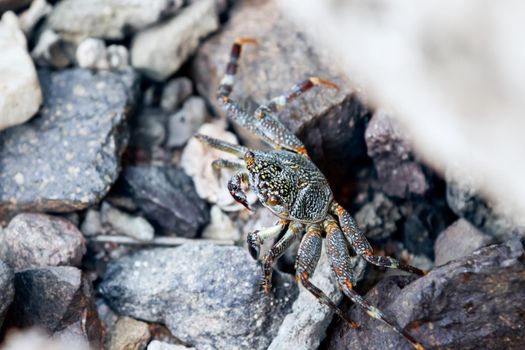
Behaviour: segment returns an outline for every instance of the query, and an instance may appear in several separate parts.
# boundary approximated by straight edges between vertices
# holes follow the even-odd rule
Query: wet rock
[[[57,33],[50,29],[45,29],[38,37],[37,43],[31,52],[31,55],[36,64],[41,67],[64,68],[71,64],[71,59],[68,52],[68,44]]]
[[[210,224],[205,228],[202,234],[202,238],[212,239],[237,241],[241,238],[239,230],[228,216],[216,205],[212,206],[210,213],[211,219]]]
[[[147,218],[169,233],[184,237],[195,237],[199,229],[209,221],[209,213],[205,202],[196,193],[192,180],[180,168],[173,166],[128,166],[123,173],[123,179],[128,190],[141,210]]]
[[[127,317],[120,317],[116,323],[112,331],[111,338],[108,349],[111,350],[141,350],[145,348],[151,336],[147,323],[143,322]]]
[[[18,271],[28,268],[51,266],[70,265],[79,266],[86,251],[85,239],[82,234],[72,223],[65,219],[43,214],[22,213],[12,219],[7,227],[0,236],[0,257]]]
[[[450,226],[444,231],[439,234],[435,243],[435,265],[441,265],[467,255],[480,248],[492,242],[491,237],[483,233],[476,228],[465,219],[459,219]]]
[[[120,156],[128,140],[128,133],[125,121],[135,101],[134,94],[138,76],[130,72],[119,74],[108,72],[94,72],[78,69],[57,72],[41,71],[40,78],[46,102],[39,115],[26,124],[11,128],[0,133],[0,166],[3,170],[0,174],[0,209],[66,212],[85,208],[100,200],[106,193],[118,175]]]
[[[193,84],[191,80],[185,77],[177,77],[167,82],[164,87],[162,91],[161,98],[161,107],[166,111],[170,112],[174,112],[180,106],[182,102],[192,94],[193,90]]]
[[[97,316],[91,283],[83,276],[81,271],[74,267],[59,266],[27,269],[15,274],[15,299],[8,315],[9,325],[24,328],[36,326],[60,339],[82,339],[89,342],[92,348],[98,349],[101,345],[101,326]]]
[[[169,133],[167,144],[168,147],[178,147],[184,145],[190,137],[194,135],[195,133],[204,122],[208,113],[206,107],[205,101],[199,97],[190,97],[184,104],[181,110],[171,116],[170,116],[168,125]]]
[[[0,260],[0,315],[0,329],[1,329],[4,319],[8,309],[12,302],[14,297],[14,274],[12,270],[4,261]]]
[[[368,125],[365,134],[365,138],[369,155],[373,160],[382,189],[387,195],[403,198],[406,198],[411,195],[423,195],[429,189],[429,184],[421,165],[415,161],[409,144],[407,135],[396,122],[396,121],[383,111],[377,111],[373,116]]]
[[[154,237],[154,229],[148,221],[139,216],[133,216],[126,213],[103,202],[101,209],[101,218],[102,224],[108,225],[118,234],[125,235],[141,241],[151,241]]]
[[[379,240],[382,239],[387,238],[397,230],[397,223],[402,217],[397,205],[390,200],[382,193],[378,192],[375,193],[372,201],[366,204],[355,214],[355,218],[359,226],[366,234],[367,238]]]
[[[8,128],[14,125],[23,123],[30,119],[38,110],[42,102],[42,94],[35,68],[30,56],[27,51],[27,43],[24,34],[21,30],[16,16],[11,12],[7,12],[2,17],[0,23],[0,50],[2,57],[0,61],[0,92],[0,130]]]
[[[239,247],[220,247],[207,244],[198,245],[184,245],[177,248],[142,250],[132,255],[124,257],[110,264],[100,286],[100,291],[111,307],[120,314],[153,322],[164,322],[175,337],[200,349],[226,348],[231,349],[266,349],[272,339],[297,292],[292,278],[277,272],[272,297],[265,297],[260,290],[261,269],[245,250]]]
[[[93,69],[106,69],[122,70],[129,67],[129,55],[126,47],[119,45],[110,45],[107,49],[105,43],[102,39],[87,38],[78,45],[76,52],[76,59],[79,67]]]
[[[166,137],[166,131],[165,124],[167,124],[168,117],[167,113],[157,108],[145,108],[134,118],[133,125],[132,136],[130,142],[130,146],[139,149],[147,151],[151,153],[154,148],[159,147],[164,141]]]
[[[327,328],[332,320],[333,313],[328,307],[324,306],[309,292],[305,288],[300,288],[299,296],[292,306],[292,312],[285,317],[280,327],[277,335],[273,340],[268,350],[290,349],[316,350],[325,336]],[[337,286],[330,264],[327,258],[326,253],[323,248],[323,253],[311,281],[315,285],[325,292],[328,297],[338,305],[342,298],[342,294]],[[366,266],[364,260],[360,258],[352,258],[355,269],[356,282],[362,279]]]
[[[196,350],[196,349],[192,347],[188,347],[181,345],[170,344],[168,343],[155,340],[154,340],[148,345],[147,350]]]
[[[33,29],[37,24],[40,21],[46,16],[52,12],[52,6],[45,0],[33,0],[30,7],[19,16],[20,27],[27,37],[29,37]]]
[[[163,81],[178,70],[179,68],[196,49],[201,39],[218,28],[218,18],[214,0],[201,0],[192,3],[181,11],[178,15],[162,23],[139,32],[133,39],[131,49],[132,65],[154,80]]]
[[[480,249],[471,255],[434,269],[428,275],[408,284],[415,276],[397,276],[384,279],[371,291],[367,294],[367,299],[374,305],[378,305],[390,319],[396,321],[428,349],[517,349],[522,348],[525,330],[522,326],[522,319],[525,308],[525,264],[523,246],[517,239],[500,245],[495,245]],[[380,322],[371,319],[362,310],[352,307],[349,317],[361,324],[361,329],[356,331],[342,326],[337,326],[327,348],[331,350],[342,349],[412,349],[406,341]]]
[[[148,26],[157,22],[165,11],[174,10],[169,6],[179,6],[182,4],[178,1],[156,0],[146,2],[129,0],[101,0],[85,1],[65,0],[58,3],[49,17],[49,26],[54,30],[72,38],[87,37],[91,37],[109,39],[122,39],[128,34]]]
[[[365,123],[369,116],[367,111],[352,93],[350,86],[336,66],[324,60],[319,49],[308,42],[305,35],[297,31],[296,27],[288,22],[273,1],[239,2],[227,24],[221,28],[221,32],[206,41],[199,49],[193,64],[193,73],[198,91],[214,106],[216,111],[222,111],[216,100],[217,88],[226,68],[231,46],[236,37],[248,35],[257,38],[260,47],[247,46],[243,51],[234,89],[231,97],[252,112],[255,106],[281,94],[301,80],[311,76],[318,76],[332,80],[341,86],[339,91],[322,88],[313,89],[288,106],[278,117],[281,121],[304,141],[310,153],[315,160],[321,160],[340,174],[346,164],[350,167],[352,161],[366,156],[366,148],[363,138]],[[240,134],[243,139],[248,145],[258,147],[261,143],[245,132]]]

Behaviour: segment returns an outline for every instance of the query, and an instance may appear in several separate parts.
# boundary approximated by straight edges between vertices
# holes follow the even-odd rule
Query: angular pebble
[[[397,230],[397,223],[402,217],[397,205],[390,200],[382,193],[378,192],[374,194],[372,201],[366,204],[355,214],[355,218],[359,226],[366,234],[367,238],[379,240],[387,238]]]
[[[42,214],[22,213],[12,219],[6,229],[0,235],[0,258],[9,264],[17,271],[29,268],[68,265],[79,266],[86,251],[86,243],[84,237],[74,224],[63,218]]]
[[[155,230],[148,221],[142,217],[138,216],[133,216],[122,211],[103,202],[101,209],[101,218],[102,224],[108,225],[118,234],[125,235],[140,241],[151,241],[154,237]]]
[[[111,339],[109,345],[108,350],[140,350],[145,349],[146,346],[151,337],[148,324],[128,317],[120,317],[113,327],[111,334]]]
[[[0,323],[0,329],[1,329],[6,313],[14,298],[14,274],[11,268],[4,261],[0,260]]]

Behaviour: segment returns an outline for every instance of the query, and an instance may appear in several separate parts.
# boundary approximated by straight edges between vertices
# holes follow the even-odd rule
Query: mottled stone
[[[476,251],[471,255],[436,268],[427,275],[412,282],[415,276],[396,276],[382,280],[378,285],[367,294],[366,299],[383,310],[389,318],[404,328],[428,349],[519,349],[523,347],[525,336],[525,329],[523,325],[523,315],[525,311],[525,263],[523,247],[518,239],[503,244],[490,246]],[[330,350],[349,349],[413,349],[405,340],[383,324],[370,318],[362,309],[353,306],[348,315],[362,326],[359,330],[348,329],[345,325],[337,325],[326,348]]]
[[[101,207],[101,218],[102,224],[109,225],[110,227],[115,233],[128,236],[141,241],[151,241],[154,237],[155,230],[148,221],[142,217],[138,216],[133,216],[118,209],[104,202]]]
[[[201,0],[193,2],[174,17],[164,22],[144,30],[134,36],[131,46],[131,58],[133,67],[140,70],[150,78],[160,81],[164,80],[177,71],[186,60],[196,49],[201,39],[218,28],[218,17],[214,0]]]
[[[1,54],[0,65],[0,107],[0,130],[19,124],[23,123],[30,119],[38,110],[42,102],[42,94],[35,67],[27,51],[27,43],[24,34],[20,28],[16,15],[11,12],[7,12],[1,17],[0,24],[0,50]]]
[[[463,257],[484,246],[489,244],[492,240],[490,236],[480,231],[465,219],[459,219],[444,231],[440,233],[436,240],[434,248],[435,252],[435,265],[441,265],[453,260]]]
[[[14,297],[14,274],[12,270],[4,261],[0,260],[0,329],[1,329],[4,319],[8,309],[12,302]]]
[[[184,145],[190,137],[194,135],[195,133],[204,122],[208,114],[205,102],[202,98],[194,96],[184,102],[182,109],[170,116],[168,126],[169,132],[167,142],[167,147],[178,147]]]
[[[88,341],[93,348],[98,349],[101,345],[101,325],[96,312],[93,290],[89,281],[80,270],[74,267],[59,266],[27,269],[15,274],[15,299],[7,317],[10,326],[25,328],[37,326],[57,338],[70,340],[74,339]]]
[[[128,166],[123,173],[123,179],[128,191],[133,197],[135,201],[146,217],[154,223],[169,233],[185,237],[195,237],[199,229],[209,221],[209,213],[206,203],[197,195],[191,178],[186,175],[182,169],[174,166]]]
[[[109,265],[100,287],[101,292],[111,307],[120,314],[153,322],[164,322],[175,337],[200,349],[266,349],[271,341],[297,293],[293,279],[276,271],[272,297],[264,296],[260,289],[261,268],[241,247],[220,247],[207,244],[183,245],[176,248],[143,250],[115,261]]]
[[[192,94],[193,90],[193,85],[192,81],[188,78],[184,77],[177,77],[167,82],[163,88],[161,95],[161,99],[160,103],[162,108],[166,111],[170,112],[174,112],[180,106],[182,102]]]
[[[121,317],[115,324],[111,333],[111,339],[107,350],[143,350],[151,337],[150,330],[149,332],[148,324],[128,317]]]
[[[6,229],[0,235],[0,257],[18,271],[28,268],[51,266],[70,265],[79,266],[86,251],[86,244],[82,233],[68,220],[58,217],[41,214],[24,213],[18,215],[12,219]]]
[[[42,70],[39,75],[44,94],[44,106],[38,116],[27,123],[0,132],[0,209],[66,212],[85,208],[100,200],[106,193],[118,175],[120,156],[127,143],[128,133],[125,121],[135,100],[134,93],[138,77],[132,72],[120,74],[109,72],[95,73],[81,68],[56,72]]]
[[[430,186],[422,167],[414,158],[407,135],[396,122],[396,121],[383,111],[379,110],[374,114],[367,127],[365,134],[365,138],[369,156],[373,159],[374,163],[382,190],[388,195],[402,198],[406,198],[411,195],[422,195],[427,191]]]
[[[397,230],[397,223],[402,217],[397,205],[390,200],[382,193],[378,192],[374,194],[372,201],[366,204],[355,214],[355,218],[359,226],[366,234],[367,238],[374,239],[378,239],[376,240],[387,238]]]

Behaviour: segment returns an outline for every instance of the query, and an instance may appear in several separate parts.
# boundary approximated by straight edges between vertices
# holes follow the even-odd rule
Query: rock
[[[372,201],[366,204],[355,214],[355,218],[359,226],[366,234],[367,238],[379,240],[387,238],[392,234],[397,231],[397,223],[402,217],[397,205],[390,200],[381,192],[376,192]]]
[[[369,113],[351,90],[350,85],[333,61],[324,60],[323,52],[308,42],[305,35],[297,31],[295,26],[290,23],[280,11],[274,1],[241,2],[232,12],[231,17],[218,34],[207,40],[198,50],[192,68],[197,91],[209,101],[216,111],[223,111],[216,100],[217,87],[224,74],[232,45],[236,37],[248,35],[257,38],[260,47],[248,46],[244,49],[237,74],[236,82],[231,97],[248,110],[253,110],[255,106],[283,93],[296,83],[310,76],[318,76],[335,81],[340,87],[339,91],[320,88],[313,89],[288,106],[278,117],[281,121],[304,142],[313,159],[319,161],[323,169],[338,175],[333,179],[341,181],[343,172],[348,171],[355,160],[366,157],[366,147],[363,136]],[[245,132],[240,134],[244,141],[250,146],[259,147],[260,142]]]
[[[156,23],[166,11],[176,10],[169,6],[178,6],[182,5],[180,1],[156,0],[146,2],[130,0],[101,0],[85,1],[65,0],[58,3],[49,17],[49,26],[54,30],[62,33],[73,38],[91,37],[109,39],[124,39],[128,34]]]
[[[135,101],[134,94],[138,77],[130,72],[119,74],[108,72],[95,73],[85,70],[74,69],[55,72],[44,70],[39,73],[45,98],[45,104],[40,114],[28,123],[0,132],[0,186],[0,209],[65,212],[83,209],[99,201],[106,193],[117,177],[119,169],[120,156],[127,143],[128,133],[125,121]]]
[[[145,348],[151,336],[147,323],[143,322],[127,317],[121,317],[115,324],[111,334],[111,338],[108,349],[111,350],[141,350]]]
[[[101,209],[101,215],[102,223],[110,226],[117,234],[125,235],[140,241],[149,241],[153,240],[155,231],[149,222],[140,216],[133,216],[126,213],[103,202]]]
[[[192,347],[188,347],[181,345],[170,344],[168,343],[155,340],[154,340],[148,345],[147,350],[196,350],[196,349]]]
[[[280,326],[278,334],[273,340],[268,349],[269,350],[289,349],[316,350],[325,336],[326,331],[332,319],[333,313],[328,307],[324,306],[309,292],[305,288],[300,288],[299,295],[292,308],[292,312],[287,315]],[[337,286],[331,267],[326,255],[324,248],[322,255],[311,281],[315,285],[325,292],[328,297],[337,304],[342,300],[342,294]],[[366,265],[363,259],[359,258],[352,258],[355,268],[356,282],[362,279]]]
[[[265,297],[260,290],[261,269],[243,248],[237,247],[221,247],[208,244],[185,245],[175,248],[142,250],[113,262],[109,265],[100,287],[100,291],[111,307],[120,314],[153,322],[164,322],[175,337],[200,349],[266,349],[275,334],[284,316],[288,311],[297,293],[292,277],[276,272],[272,297]]]
[[[85,216],[80,228],[81,232],[86,236],[92,236],[102,234],[106,231],[105,230],[102,225],[101,215],[99,211],[92,209],[88,209]]]
[[[123,179],[128,192],[132,195],[135,201],[146,217],[164,230],[182,237],[195,237],[199,229],[209,221],[209,214],[206,203],[197,195],[192,181],[180,168],[173,166],[128,166],[123,173]]]
[[[130,146],[134,148],[150,152],[157,147],[160,147],[166,137],[166,131],[165,124],[167,124],[168,117],[167,113],[158,108],[145,108],[137,114],[133,121],[132,136],[130,142]]]
[[[110,331],[113,327],[119,318],[107,304],[103,298],[97,298],[96,303],[97,313],[105,332],[105,336],[109,341],[109,336],[111,335]],[[107,342],[104,343],[107,344]]]
[[[79,266],[86,251],[86,242],[81,232],[70,222],[62,218],[41,214],[22,213],[12,219],[7,227],[0,236],[0,257],[18,271],[28,268],[68,265]]]
[[[72,267],[58,266],[27,269],[15,274],[15,299],[7,319],[11,326],[26,328],[36,326],[60,339],[82,339],[89,342],[92,347],[96,349],[101,348],[101,324],[97,317],[94,299],[94,294],[90,283],[78,268]]]
[[[67,48],[68,44],[55,32],[49,29],[46,29],[39,35],[37,43],[31,53],[32,58],[38,66],[43,67],[64,68],[71,64],[71,60]]]
[[[213,205],[210,212],[211,217],[211,221],[209,225],[205,228],[201,236],[208,239],[227,240],[237,241],[241,238],[239,230],[227,215],[216,205]]]
[[[170,116],[168,127],[169,129],[169,134],[167,142],[167,147],[178,147],[184,145],[195,133],[204,122],[208,113],[206,107],[205,101],[199,97],[190,97],[184,104],[182,109],[176,113]]]
[[[491,237],[483,233],[476,228],[465,219],[459,219],[455,222],[444,231],[440,233],[436,240],[434,248],[435,252],[435,265],[442,265],[448,262],[465,256],[482,247],[492,242]]]
[[[415,276],[397,276],[383,280],[365,297],[374,305],[378,305],[390,319],[396,321],[428,349],[518,349],[522,347],[525,333],[522,323],[525,295],[525,262],[522,244],[517,239],[503,244],[490,246],[479,250],[470,255],[434,269],[428,275],[408,284]],[[380,322],[367,316],[362,310],[352,307],[349,317],[362,325],[358,331],[337,325],[326,349],[412,349],[406,341]]]
[[[4,319],[8,309],[12,302],[14,297],[14,274],[11,268],[4,262],[0,260],[0,315],[0,329],[1,329]]]
[[[218,28],[218,18],[214,0],[200,0],[191,3],[176,16],[164,22],[139,32],[134,37],[131,46],[131,59],[133,67],[141,71],[149,77],[158,81],[163,81],[177,71],[180,67],[195,50],[201,39]]]
[[[408,141],[408,137],[394,119],[384,112],[380,110],[374,114],[367,127],[365,134],[365,138],[369,155],[373,160],[382,189],[387,195],[403,198],[407,198],[411,195],[423,195],[428,189],[430,185],[420,164],[415,161]]]
[[[78,350],[90,350],[89,344],[84,341],[78,341],[78,339],[52,339],[40,329],[31,328],[31,329],[22,331],[10,330],[6,336],[5,341],[3,344],[2,350],[27,350],[31,349],[52,350],[69,350],[73,349]]]
[[[50,14],[53,8],[46,0],[33,0],[30,7],[22,13],[20,14],[19,19],[20,27],[27,37],[29,37],[34,27],[45,17]]]
[[[185,77],[177,77],[167,82],[164,87],[162,91],[161,98],[161,107],[166,111],[170,112],[174,112],[179,107],[182,102],[192,94],[193,90],[193,84],[191,80]]]
[[[0,74],[1,78],[0,83],[0,131],[15,125],[24,123],[32,117],[38,110],[42,102],[42,94],[35,68],[30,56],[27,51],[27,44],[24,34],[21,30],[16,16],[11,12],[7,12],[2,17],[0,23],[0,52],[2,52],[2,58],[0,61]]]
[[[129,61],[129,54],[128,50],[126,46],[120,45],[109,45],[107,48],[107,58],[109,65],[109,69],[124,70],[130,66]]]
[[[108,69],[123,70],[129,67],[129,56],[126,47],[119,45],[110,45],[107,49],[105,43],[102,39],[88,38],[80,43],[76,51],[76,59],[79,67],[99,70]]]
[[[0,0],[0,14],[7,11],[14,11],[22,8],[29,5],[30,4],[32,0]]]

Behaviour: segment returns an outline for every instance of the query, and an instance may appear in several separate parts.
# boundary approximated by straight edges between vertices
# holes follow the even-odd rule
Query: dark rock
[[[174,112],[181,105],[183,101],[191,95],[193,91],[193,85],[192,81],[188,78],[184,77],[177,77],[167,82],[164,87],[162,91],[160,104],[163,109],[168,112]]]
[[[492,240],[490,236],[480,231],[465,219],[459,219],[455,222],[444,231],[440,233],[435,243],[435,265],[441,265],[453,260],[463,257],[484,246],[489,244]]]
[[[167,142],[167,147],[178,147],[184,145],[197,131],[204,122],[208,114],[205,102],[202,98],[194,96],[188,99],[184,104],[182,109],[176,113],[170,116],[168,127],[169,129],[169,136]]]
[[[127,143],[128,135],[125,120],[134,101],[134,90],[137,76],[130,72],[122,74],[107,72],[94,73],[87,70],[74,69],[57,72],[41,71],[39,76],[44,95],[44,106],[39,115],[26,123],[0,132],[0,209],[66,212],[85,208],[99,200],[104,196],[118,175],[120,155]]]
[[[310,76],[318,76],[332,80],[341,86],[339,91],[322,88],[313,89],[288,106],[278,117],[281,121],[304,141],[312,157],[334,167],[339,172],[346,167],[349,168],[352,161],[366,156],[366,148],[363,137],[366,122],[369,117],[368,112],[355,95],[338,67],[324,61],[319,52],[282,14],[274,1],[241,2],[232,12],[231,18],[218,34],[206,41],[198,50],[193,66],[193,71],[197,89],[218,111],[222,111],[216,100],[216,90],[226,68],[231,46],[236,37],[249,35],[256,38],[260,44],[260,47],[247,46],[243,51],[235,85],[231,98],[252,111],[259,103],[264,103],[288,90],[296,83]],[[259,146],[259,142],[245,132],[240,135],[251,146]]]
[[[0,257],[18,271],[22,269],[49,266],[71,265],[79,266],[86,251],[86,242],[81,232],[68,220],[43,214],[37,214],[23,213],[13,218],[3,233],[0,233]]]
[[[166,137],[166,130],[165,126],[168,119],[168,114],[160,109],[156,108],[145,108],[134,118],[132,136],[130,142],[130,147],[144,150],[151,153],[153,148],[158,147],[163,143]]]
[[[93,290],[90,283],[80,270],[74,267],[61,267],[48,267],[23,270],[15,274],[15,299],[8,315],[9,325],[22,328],[38,327],[57,337],[64,339],[78,338],[80,337],[89,342],[94,349],[101,348],[101,325],[96,312]]]
[[[418,195],[423,195],[429,189],[429,183],[420,164],[415,161],[406,135],[392,118],[382,111],[377,111],[373,116],[366,129],[365,136],[368,151],[368,155],[373,159],[374,163],[382,190],[388,195],[403,198],[405,198],[413,194]]]
[[[122,258],[110,264],[100,286],[100,290],[110,306],[120,314],[153,322],[164,322],[175,337],[199,349],[266,349],[274,336],[284,316],[288,312],[297,293],[292,277],[275,271],[274,291],[271,297],[266,296],[260,291],[261,268],[250,256],[247,251],[239,247],[220,247],[207,244],[201,245],[183,245],[177,248],[142,250],[134,254]]]
[[[396,204],[387,198],[383,193],[379,192],[375,193],[372,201],[366,204],[355,214],[355,218],[359,226],[366,234],[367,238],[373,239],[377,240],[387,238],[397,230],[397,223],[401,218],[401,214]]]
[[[131,166],[124,169],[123,178],[128,190],[132,195],[135,201],[147,218],[169,233],[174,233],[179,236],[188,237],[195,237],[199,229],[209,222],[209,213],[206,203],[196,193],[192,180],[179,168],[172,166]]]
[[[14,286],[13,282],[14,278],[14,274],[11,268],[7,264],[0,260],[0,329],[1,329],[6,313],[9,307],[13,300],[14,296]]]
[[[525,263],[523,246],[517,239],[500,245],[495,245],[480,249],[471,255],[434,269],[428,275],[408,284],[415,276],[397,276],[385,279],[367,294],[367,300],[381,308],[390,319],[396,321],[428,349],[522,349],[525,344],[525,329],[522,325],[525,311]],[[357,331],[341,326],[337,326],[329,341],[328,349],[413,349],[406,341],[379,321],[371,319],[362,310],[352,307],[349,316],[363,326]]]
[[[22,8],[31,4],[32,0],[0,0],[0,14],[1,14],[7,11],[13,11],[18,10]]]

